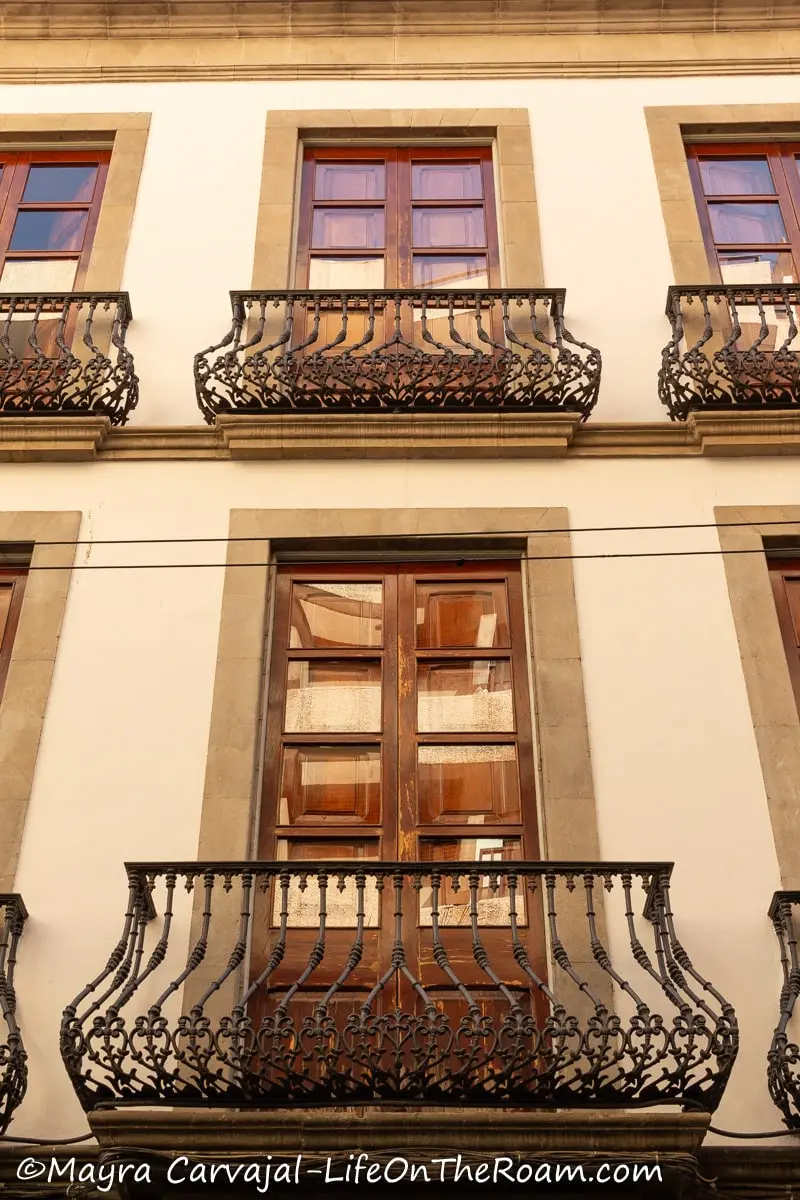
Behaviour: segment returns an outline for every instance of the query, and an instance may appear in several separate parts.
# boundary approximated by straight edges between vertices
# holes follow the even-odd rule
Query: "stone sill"
[[[0,417],[0,462],[41,462],[111,460],[148,460],[439,459],[510,459],[584,457],[755,457],[800,454],[800,409],[773,412],[707,411],[691,413],[686,422],[583,422],[574,413],[479,412],[451,413],[325,413],[220,416],[214,426],[131,426],[111,428],[106,417]]]
[[[237,1152],[251,1151],[287,1155],[323,1155],[352,1150],[393,1154],[400,1145],[405,1153],[435,1158],[451,1150],[493,1154],[529,1154],[541,1151],[616,1154],[696,1154],[711,1119],[708,1114],[679,1112],[598,1110],[561,1111],[492,1109],[447,1109],[390,1111],[367,1108],[300,1110],[177,1109],[167,1107],[104,1109],[87,1115],[90,1126],[100,1145],[156,1150]]]
[[[216,424],[232,459],[265,459],[319,457],[363,458],[494,457],[549,457],[565,455],[582,420],[578,413],[479,412],[338,413],[329,411],[318,414],[280,414],[252,417],[244,415],[219,416]]]
[[[74,416],[0,417],[0,462],[86,461],[95,459],[110,429],[110,420],[106,417]]]
[[[798,455],[800,451],[800,409],[796,410],[748,411],[702,411],[690,413],[687,425],[704,456],[727,457]]]

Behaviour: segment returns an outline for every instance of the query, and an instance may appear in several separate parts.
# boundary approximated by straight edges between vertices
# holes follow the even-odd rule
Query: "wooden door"
[[[796,702],[800,709],[800,560],[771,558],[769,562],[770,575],[780,628]]]

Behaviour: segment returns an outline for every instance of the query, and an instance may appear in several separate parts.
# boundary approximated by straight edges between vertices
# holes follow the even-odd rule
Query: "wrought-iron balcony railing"
[[[775,893],[769,911],[777,935],[783,972],[783,984],[780,995],[779,1020],[773,1035],[768,1057],[768,1083],[772,1100],[782,1113],[788,1129],[800,1131],[800,1020],[800,1007],[795,1017],[795,1008],[800,992],[800,959],[798,955],[798,934],[800,930],[800,891],[783,891]]]
[[[26,1056],[20,1031],[16,1018],[16,998],[14,986],[14,975],[18,944],[27,915],[21,896],[17,894],[0,894],[0,1135],[5,1133],[14,1112],[24,1098],[27,1082]]]
[[[232,292],[232,326],[223,339],[195,357],[195,379],[199,407],[210,424],[218,414],[334,410],[338,411],[508,409],[579,412],[585,418],[596,403],[601,371],[600,352],[571,336],[564,323],[564,289],[490,291]]]
[[[132,356],[125,344],[125,335],[132,317],[128,293],[73,292],[56,294],[0,294],[0,416],[49,416],[84,415],[108,417],[113,425],[124,424],[138,400],[138,384]]]
[[[66,1068],[85,1110],[130,1105],[251,1107],[368,1104],[579,1107],[677,1105],[711,1112],[719,1102],[738,1050],[734,1009],[693,966],[675,931],[669,896],[671,863],[436,862],[386,863],[353,859],[339,862],[129,863],[129,900],[122,933],[106,965],[64,1012],[60,1044]]]
[[[753,285],[739,286],[722,285],[672,286],[668,289],[667,308],[673,335],[663,352],[659,380],[659,395],[673,419],[684,420],[692,410],[752,410],[792,409],[800,406],[800,339],[798,335],[798,306],[800,302],[800,285]]]

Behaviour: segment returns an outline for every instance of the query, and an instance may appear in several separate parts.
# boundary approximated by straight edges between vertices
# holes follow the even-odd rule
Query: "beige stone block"
[[[41,714],[21,712],[5,704],[0,711],[0,802],[24,800],[27,805],[30,793],[42,726]]]
[[[17,862],[28,805],[27,799],[15,799],[7,798],[0,785],[0,892],[10,892],[14,891]]]
[[[545,798],[545,819],[543,856],[554,861],[587,860],[599,860],[600,853],[594,797],[561,797],[548,794]]]
[[[498,160],[501,167],[516,166],[526,166],[533,169],[532,145],[530,131],[527,121],[524,125],[499,124],[497,128],[497,140]]]
[[[585,724],[541,725],[539,739],[542,769],[542,782],[546,796],[578,797],[588,800],[594,797],[588,734]]]
[[[581,662],[579,658],[567,658],[553,659],[537,657],[535,669],[535,682],[539,725],[556,727],[565,724],[586,724],[586,715]]]
[[[662,208],[670,241],[681,242],[703,240],[696,206],[692,200],[687,198],[679,200],[662,200]]]
[[[514,236],[509,236],[507,224],[504,242],[504,254],[506,266],[507,287],[512,288],[528,289],[545,286],[545,282],[539,244],[537,209],[535,205],[526,205],[527,213],[523,222],[524,228],[518,228],[512,221],[512,232]],[[522,214],[515,213],[514,222],[519,221]]]
[[[671,227],[667,225],[671,259],[676,283],[690,285],[710,282],[710,272],[702,241],[701,236],[688,240],[679,240],[672,235]],[[665,325],[665,333],[669,332]],[[668,337],[664,337],[666,345]]]
[[[238,796],[230,796],[206,792],[203,808],[203,818],[198,846],[198,859],[202,861],[245,860],[252,856],[251,831],[253,810],[252,787],[252,766],[251,762],[247,789]],[[213,761],[217,762],[218,754],[214,752]],[[209,753],[209,766],[213,756]]]
[[[761,726],[756,728],[755,733],[763,773],[775,843],[778,854],[782,888],[800,889],[800,732],[795,724],[791,727]]]
[[[49,695],[55,660],[51,657],[38,660],[22,660],[17,657],[15,644],[14,653],[9,668],[5,687],[4,702],[10,710],[23,714],[44,714]]]
[[[20,661],[54,658],[59,637],[64,610],[64,600],[62,596],[50,593],[39,597],[30,594],[26,591],[19,623],[14,641],[13,652],[14,659]]]
[[[272,240],[265,236],[257,241],[255,250],[252,286],[256,288],[283,290],[290,286],[292,270],[290,245],[288,241]],[[265,231],[271,227],[265,215],[263,227]]]
[[[533,173],[530,167],[525,165],[510,165],[501,163],[499,172],[500,180],[500,194],[503,204],[521,202],[534,205],[536,200]],[[538,214],[529,214],[528,221],[536,218],[538,226]]]
[[[743,664],[751,715],[754,726],[767,726],[789,728],[796,727],[800,738],[800,719],[785,655],[767,654],[751,657]],[[783,650],[781,644],[776,649]]]
[[[266,622],[266,595],[260,604],[257,596],[246,594],[235,594],[226,590],[221,617],[218,650],[218,661],[249,660],[260,670],[264,649]],[[246,568],[230,567],[232,575]]]

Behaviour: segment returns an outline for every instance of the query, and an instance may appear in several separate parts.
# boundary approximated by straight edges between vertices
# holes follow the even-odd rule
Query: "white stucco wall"
[[[222,570],[167,566],[157,570],[126,570],[122,564],[222,562],[222,545],[96,546],[88,564],[117,564],[113,569],[77,572],[72,584],[16,883],[32,912],[19,965],[20,1011],[31,1056],[30,1093],[15,1123],[16,1133],[66,1135],[81,1129],[81,1119],[56,1055],[60,1009],[100,968],[120,932],[125,894],[124,859],[195,858],[221,599]],[[775,1018],[780,970],[766,908],[778,880],[776,858],[720,556],[576,560],[575,574],[603,858],[675,859],[674,896],[679,931],[696,965],[734,1002],[743,1024],[742,1056],[717,1121],[727,1127],[770,1129],[779,1123],[766,1093],[764,1059]],[[797,467],[791,462],[584,460],[557,462],[460,463],[108,464],[64,466],[27,465],[3,468],[4,504],[13,494],[13,508],[83,508],[83,536],[97,538],[225,537],[229,507],[325,507],[334,494],[342,507],[414,507],[568,505],[573,527],[713,521],[713,504],[788,503],[796,494]],[[575,533],[575,554],[719,548],[713,529],[666,532]]]
[[[796,77],[495,81],[314,81],[271,83],[112,84],[0,87],[0,112],[151,111],[153,118],[123,281],[131,296],[135,320],[129,336],[143,388],[136,423],[198,423],[192,380],[192,355],[221,338],[229,324],[228,290],[250,286],[265,122],[267,109],[459,107],[529,107],[546,285],[567,287],[567,316],[574,333],[603,350],[604,377],[596,420],[660,420],[666,415],[656,396],[656,375],[669,331],[663,308],[672,274],[643,109],[648,105],[777,103],[797,101]]]

